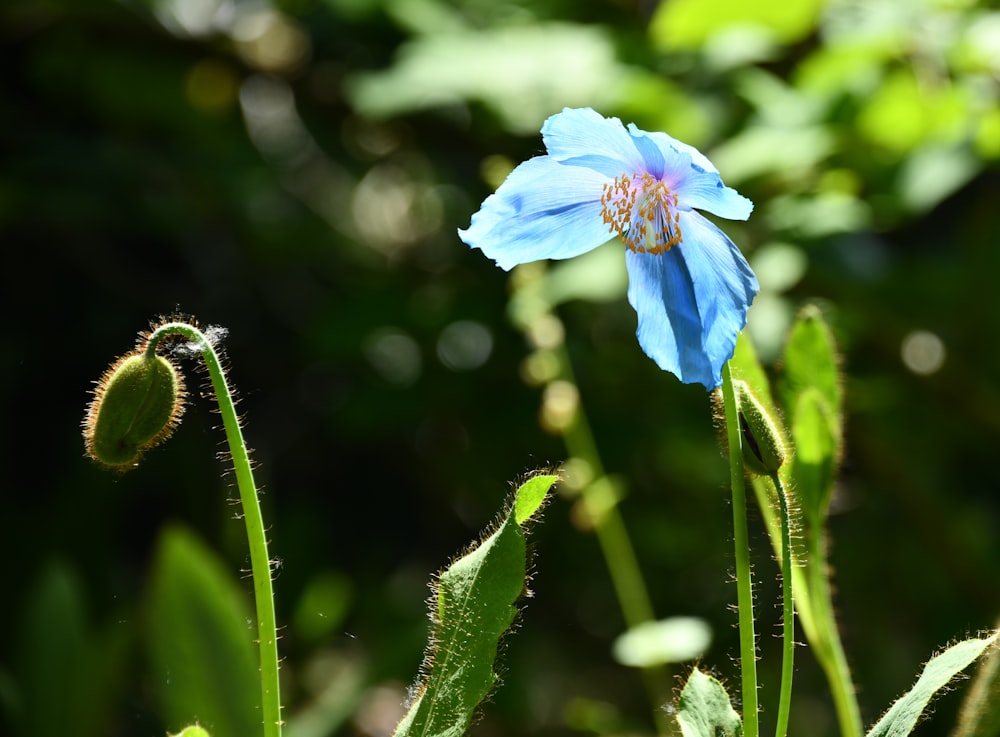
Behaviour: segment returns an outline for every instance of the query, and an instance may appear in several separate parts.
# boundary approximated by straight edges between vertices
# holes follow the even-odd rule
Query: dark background
[[[562,106],[589,106],[701,147],[757,209],[748,224],[723,224],[755,265],[764,289],[750,314],[750,330],[765,361],[773,362],[792,314],[803,303],[821,304],[842,347],[847,405],[846,452],[831,525],[838,608],[868,724],[912,682],[923,660],[949,640],[992,625],[1000,611],[997,446],[1000,435],[1000,218],[997,11],[988,3],[788,2],[779,15],[743,3],[424,0],[292,0],[272,4],[12,0],[0,8],[0,234],[5,312],[2,413],[4,607],[0,608],[0,733],[18,734],[32,655],[24,632],[31,591],[54,560],[80,584],[94,630],[133,629],[156,537],[169,521],[189,525],[237,571],[246,564],[245,542],[219,452],[223,438],[190,364],[191,405],[177,435],[136,470],[116,478],[85,459],[79,427],[93,382],[154,318],[179,311],[230,331],[225,346],[255,459],[279,570],[276,583],[289,718],[307,708],[316,688],[305,676],[322,659],[342,659],[362,674],[353,717],[330,722],[329,733],[382,733],[361,716],[393,711],[417,668],[426,634],[426,580],[488,523],[521,473],[565,459],[561,439],[538,426],[541,388],[522,382],[520,368],[531,347],[507,317],[508,276],[455,235],[511,166],[541,151],[539,125]],[[705,392],[659,372],[634,341],[634,318],[622,291],[616,300],[575,299],[559,307],[583,402],[606,466],[628,489],[622,508],[659,614],[704,616],[716,633],[705,663],[737,684],[727,477]],[[614,663],[609,647],[623,625],[595,539],[573,526],[572,502],[558,497],[534,535],[535,592],[505,653],[505,681],[476,728],[478,734],[651,733],[639,675]],[[137,641],[113,679],[113,705],[94,722],[99,734],[164,734]],[[802,649],[792,731],[815,736],[836,733],[821,676]],[[776,685],[774,565],[755,523],[766,710]],[[492,339],[487,360],[458,365],[441,360],[442,336],[459,320]],[[318,580],[333,582],[343,611],[318,629],[296,628],[303,593]],[[919,734],[946,734],[959,697],[951,694]]]

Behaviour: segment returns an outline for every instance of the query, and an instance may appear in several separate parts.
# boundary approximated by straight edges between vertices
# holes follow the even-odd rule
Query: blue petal
[[[628,128],[631,135],[637,138],[645,138],[652,142],[662,151],[672,150],[688,154],[695,165],[705,171],[717,173],[717,169],[706,156],[694,147],[678,140],[662,132],[646,132],[636,127],[634,123],[630,123]]]
[[[689,175],[677,188],[679,202],[682,207],[707,211],[724,218],[736,220],[747,220],[753,209],[752,201],[741,195],[734,189],[725,186],[717,173],[707,172],[698,172],[692,169]]]
[[[523,163],[514,170],[496,192],[485,200],[480,210],[473,215],[469,229],[457,231],[462,240],[471,247],[480,249],[503,269],[508,270],[519,264],[545,259],[565,259],[584,253],[607,241],[612,234],[602,218],[600,199],[607,178],[598,172],[587,168],[560,164],[548,156],[540,156]]]
[[[672,372],[684,383],[700,382],[710,390],[721,384],[721,367],[732,356],[738,335],[745,325],[747,310],[759,288],[756,278],[741,253],[725,234],[696,212],[680,212],[680,225],[684,238],[682,243],[661,254],[626,252],[629,277],[628,299],[638,314],[637,337],[642,348],[662,369]]]
[[[647,133],[630,124],[629,132],[637,141],[644,140],[656,145],[664,158],[664,172],[656,175],[663,176],[678,193],[681,207],[685,209],[700,209],[728,219],[746,220],[752,211],[753,203],[735,190],[724,185],[715,167],[700,151],[661,132]]]
[[[547,118],[541,130],[547,153],[554,159],[563,163],[589,167],[612,179],[622,174],[630,174],[647,171],[647,164],[643,154],[618,118],[605,118],[590,108],[577,109],[565,108],[562,112]]]

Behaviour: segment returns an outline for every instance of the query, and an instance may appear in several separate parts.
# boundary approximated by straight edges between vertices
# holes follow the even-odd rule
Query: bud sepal
[[[144,452],[169,438],[177,426],[183,413],[185,396],[183,378],[169,359],[148,351],[137,349],[121,357],[108,368],[97,383],[83,424],[86,454],[102,466],[123,472],[137,465]]]
[[[774,476],[785,462],[787,456],[784,441],[777,422],[756,397],[746,382],[736,379],[733,383],[737,402],[739,423],[742,439],[742,454],[746,468],[752,473],[765,476]]]

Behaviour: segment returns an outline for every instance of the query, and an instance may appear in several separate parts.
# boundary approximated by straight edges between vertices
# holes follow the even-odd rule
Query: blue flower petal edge
[[[746,220],[753,209],[751,201],[724,185],[717,170],[703,154],[663,133],[648,133],[614,118],[605,118],[591,109],[567,109],[544,122],[542,133],[547,153],[520,164],[472,217],[469,228],[458,232],[463,242],[480,250],[504,269],[535,260],[568,258],[585,253],[617,235],[625,246],[629,281],[628,299],[638,315],[637,337],[644,352],[662,368],[686,383],[702,383],[709,391],[721,384],[721,367],[731,357],[751,303],[760,286],[741,252],[722,231],[696,211],[703,210],[725,218]]]

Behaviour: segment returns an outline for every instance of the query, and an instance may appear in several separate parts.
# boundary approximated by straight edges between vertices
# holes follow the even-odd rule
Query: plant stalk
[[[210,340],[194,326],[181,322],[172,322],[160,326],[150,337],[146,347],[147,354],[154,354],[159,340],[168,335],[180,335],[192,341],[200,352],[210,376],[222,419],[230,451],[246,527],[250,554],[257,618],[261,681],[262,716],[265,737],[281,737],[282,724],[280,700],[276,618],[275,614],[271,566],[262,514],[249,456],[231,393],[219,358]]]
[[[790,518],[787,494],[778,474],[774,473],[771,477],[776,489],[779,500],[781,523],[782,548],[781,559],[782,583],[783,641],[781,679],[776,731],[776,737],[786,737],[789,718],[793,676],[795,639],[794,634],[795,627]]]
[[[749,541],[741,432],[739,424],[738,413],[730,366],[728,361],[722,368],[722,390],[729,454],[734,532],[734,544],[737,586],[737,601],[740,647],[744,733],[745,737],[758,737],[759,726],[756,657],[756,643],[753,604],[752,578],[749,554]]]

